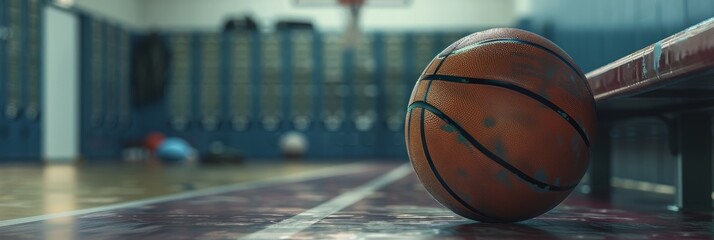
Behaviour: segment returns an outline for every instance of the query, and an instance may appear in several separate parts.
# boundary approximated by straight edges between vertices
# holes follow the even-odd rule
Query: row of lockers
[[[39,159],[40,148],[41,86],[41,60],[42,18],[41,9],[44,4],[42,0],[0,0],[0,159]]]
[[[278,140],[283,133],[296,130],[305,134],[311,146],[307,155],[314,157],[404,157],[403,124],[407,98],[420,72],[439,51],[468,33],[365,33],[353,48],[347,48],[341,34],[299,30],[287,30],[273,33],[241,32],[229,33],[167,33],[162,35],[170,54],[170,64],[165,99],[154,105],[137,107],[133,115],[141,125],[139,132],[160,131],[166,134],[185,138],[200,150],[205,151],[215,140],[240,149],[249,156],[262,157],[276,157],[280,155]],[[106,127],[97,126],[91,129],[107,132]],[[108,96],[96,93],[95,97]]]
[[[80,90],[81,98],[80,151],[83,157],[90,159],[100,157],[111,159],[117,159],[122,148],[127,147],[125,143],[132,139],[140,138],[141,133],[137,132],[140,122],[135,119],[131,104],[131,54],[133,33],[120,26],[96,19],[88,15],[82,15],[80,23],[80,33],[81,79]]]
[[[393,131],[401,131],[406,99],[414,82],[421,71],[439,51],[463,35],[422,34],[418,35],[373,33],[365,35],[353,51],[345,50],[342,38],[336,34],[320,34],[310,31],[286,31],[268,34],[246,33],[224,34],[168,34],[165,39],[171,50],[171,66],[168,90],[168,108],[171,125],[174,130],[181,131],[189,127],[189,121],[207,131],[215,130],[218,122],[229,122],[235,131],[247,130],[249,122],[255,122],[257,128],[267,131],[276,131],[284,124],[298,130],[308,130],[313,122],[321,122],[328,131],[338,131],[345,127],[343,122],[351,122],[360,131],[370,131],[377,122],[385,124]]]

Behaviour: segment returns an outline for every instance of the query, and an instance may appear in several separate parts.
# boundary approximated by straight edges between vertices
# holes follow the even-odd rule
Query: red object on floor
[[[145,146],[150,152],[154,153],[163,141],[164,141],[165,137],[162,133],[158,132],[150,132],[145,139]]]

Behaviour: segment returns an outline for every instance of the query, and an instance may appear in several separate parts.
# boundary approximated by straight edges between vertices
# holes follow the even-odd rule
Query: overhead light
[[[54,0],[54,3],[59,6],[63,7],[68,8],[72,7],[75,3],[75,0]]]

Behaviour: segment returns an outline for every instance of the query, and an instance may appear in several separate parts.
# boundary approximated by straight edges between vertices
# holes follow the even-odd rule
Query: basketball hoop
[[[339,0],[340,5],[348,8],[348,20],[345,32],[343,38],[343,45],[345,50],[354,49],[359,41],[361,37],[359,26],[359,17],[361,8],[366,0]]]

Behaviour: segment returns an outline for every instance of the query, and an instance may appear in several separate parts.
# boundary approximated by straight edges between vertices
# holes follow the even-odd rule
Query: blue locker
[[[173,131],[185,131],[189,122],[190,104],[190,95],[186,96],[186,89],[175,89],[178,88],[190,88],[183,85],[190,85],[190,56],[185,56],[190,53],[190,37],[185,34],[179,35],[166,35],[166,42],[171,53],[171,62],[169,69],[165,98],[160,107],[165,109],[165,115],[159,115],[155,110],[153,114],[146,116],[149,120],[155,120],[159,117],[162,121],[161,124],[156,123],[148,129],[155,130],[165,129]],[[189,99],[188,102],[174,102],[177,94],[184,94],[182,99]],[[141,116],[142,112],[137,114]],[[168,124],[169,128],[164,123]]]
[[[322,157],[341,157],[344,153],[345,145],[345,139],[340,135],[344,135],[344,130],[347,126],[345,122],[347,118],[345,109],[347,108],[346,104],[347,94],[349,92],[345,87],[347,84],[346,78],[350,73],[346,72],[346,65],[351,64],[348,60],[347,54],[342,51],[341,40],[339,35],[332,33],[323,33],[319,38],[319,46],[315,50],[320,52],[316,54],[316,68],[319,69],[319,77],[316,82],[318,90],[316,95],[320,96],[316,103],[319,110],[319,114],[316,123],[316,127],[319,131],[319,135],[316,142],[313,146],[317,147],[319,151],[318,155]]]
[[[105,46],[104,49],[104,76],[103,80],[104,96],[103,126],[107,134],[112,137],[117,121],[116,116],[116,98],[118,89],[116,83],[117,60],[116,55],[116,36],[115,27],[109,24],[107,24],[104,30],[104,35],[103,40]]]
[[[260,111],[261,103],[260,99],[262,68],[262,58],[261,49],[263,36],[259,32],[255,32],[251,44],[251,62],[253,63],[251,66],[251,87],[252,91],[251,100],[252,105],[251,109],[252,117],[252,123],[249,129],[243,137],[240,147],[246,150],[247,155],[253,154],[251,155],[259,156],[260,152],[257,148],[262,144],[260,140],[255,142],[252,138],[259,134],[263,134],[263,132],[260,121]]]
[[[312,102],[313,106],[312,111],[312,122],[309,130],[307,134],[307,137],[309,141],[309,148],[308,157],[322,157],[322,155],[319,146],[321,146],[321,134],[324,129],[320,122],[321,107],[324,105],[321,97],[323,94],[321,84],[323,80],[323,71],[319,68],[323,63],[323,59],[321,58],[323,51],[321,47],[322,35],[318,32],[312,31],[313,38],[312,41],[312,54],[313,68],[311,80],[312,84],[312,88],[311,90],[313,94]]]
[[[317,56],[320,52],[316,49],[317,47],[318,36],[315,31],[309,30],[286,30],[284,35],[286,40],[284,44],[286,57],[284,62],[289,69],[285,73],[287,80],[285,87],[287,93],[284,97],[284,111],[287,118],[286,128],[280,135],[284,134],[290,131],[296,131],[304,134],[310,146],[306,154],[309,157],[315,157],[319,156],[321,148],[316,144],[320,137],[318,124],[319,114],[318,91],[316,84],[317,78],[322,72],[318,67]]]
[[[91,53],[91,49],[89,46],[91,37],[90,21],[89,17],[85,15],[80,15],[79,19],[80,19],[79,33],[80,45],[79,51],[80,51],[80,87],[80,129],[80,154],[86,156],[88,149],[86,142],[89,130],[88,125],[90,125],[88,121],[89,117],[89,111],[88,106],[90,90],[87,86],[91,73],[91,68],[89,68],[89,58]]]
[[[26,50],[26,20],[25,1],[13,0],[7,0],[5,22],[9,30],[9,35],[6,45],[6,65],[7,75],[2,95],[5,100],[3,111],[3,115],[8,131],[5,145],[8,147],[1,154],[8,158],[16,160],[20,157],[25,150],[27,138],[27,131],[22,120],[19,115],[20,115],[24,106],[23,88],[26,76]]]
[[[42,61],[43,51],[42,42],[43,36],[42,32],[43,26],[43,18],[42,9],[44,5],[42,0],[29,0],[28,3],[28,26],[29,31],[28,38],[30,45],[27,53],[28,57],[27,61],[28,67],[28,86],[26,89],[27,103],[27,107],[24,113],[25,119],[28,123],[28,144],[25,149],[25,155],[30,159],[39,161],[41,156],[41,121],[42,93],[42,79],[43,75],[42,66]]]
[[[7,52],[6,50],[7,46],[8,30],[6,26],[6,19],[8,7],[7,6],[6,0],[0,0],[0,93],[4,93],[6,91],[5,87],[7,79]],[[0,117],[0,152],[6,152],[8,140],[8,135],[9,127],[6,122],[4,117]],[[5,109],[5,97],[0,97],[0,109]],[[7,158],[3,155],[0,155],[0,160],[4,160]]]
[[[131,33],[123,28],[118,36],[119,48],[119,65],[118,72],[120,84],[119,91],[119,107],[118,128],[125,137],[131,134],[133,129],[132,122],[131,91],[131,87],[130,83],[131,79],[131,67],[130,63],[131,59]]]
[[[203,130],[201,127],[201,118],[202,114],[201,105],[201,77],[203,73],[202,64],[203,64],[201,38],[204,35],[201,33],[192,33],[190,36],[190,43],[189,58],[191,59],[189,81],[190,88],[189,117],[189,123],[187,129],[178,134],[188,142],[199,149],[204,149],[205,135]]]
[[[81,104],[80,145],[81,143],[80,151],[83,156],[87,158],[92,158],[96,155],[95,150],[101,147],[95,139],[95,129],[98,125],[96,115],[94,112],[95,108],[93,107],[94,101],[93,97],[98,93],[92,90],[94,86],[93,81],[95,73],[95,69],[93,66],[94,47],[93,36],[95,33],[94,24],[94,20],[87,16],[82,15],[80,22],[81,60],[81,92]]]
[[[81,19],[82,65],[81,94],[82,100],[81,111],[82,120],[80,129],[81,153],[85,158],[92,159],[115,159],[118,155],[118,151],[113,147],[118,144],[118,140],[110,135],[112,131],[110,127],[107,123],[107,117],[106,113],[108,106],[107,102],[110,89],[107,83],[109,74],[108,69],[107,53],[108,49],[106,42],[109,25],[103,22],[95,20],[88,16],[83,16]]]
[[[232,111],[230,109],[232,105],[231,98],[232,81],[231,77],[232,69],[231,47],[232,35],[223,32],[220,36],[220,58],[219,62],[220,66],[220,100],[220,108],[221,116],[219,117],[218,130],[219,132],[231,130]],[[228,139],[224,137],[220,140],[226,144]]]
[[[260,127],[257,118],[256,110],[259,108],[258,103],[258,91],[259,67],[257,59],[259,58],[259,34],[256,32],[241,32],[227,35],[229,42],[225,44],[227,48],[224,52],[228,61],[226,68],[227,79],[225,79],[231,87],[231,91],[227,96],[229,104],[227,107],[230,117],[228,127],[230,134],[226,138],[229,146],[237,148],[244,152],[246,155],[254,154],[254,148],[255,142],[251,137],[257,133]]]

